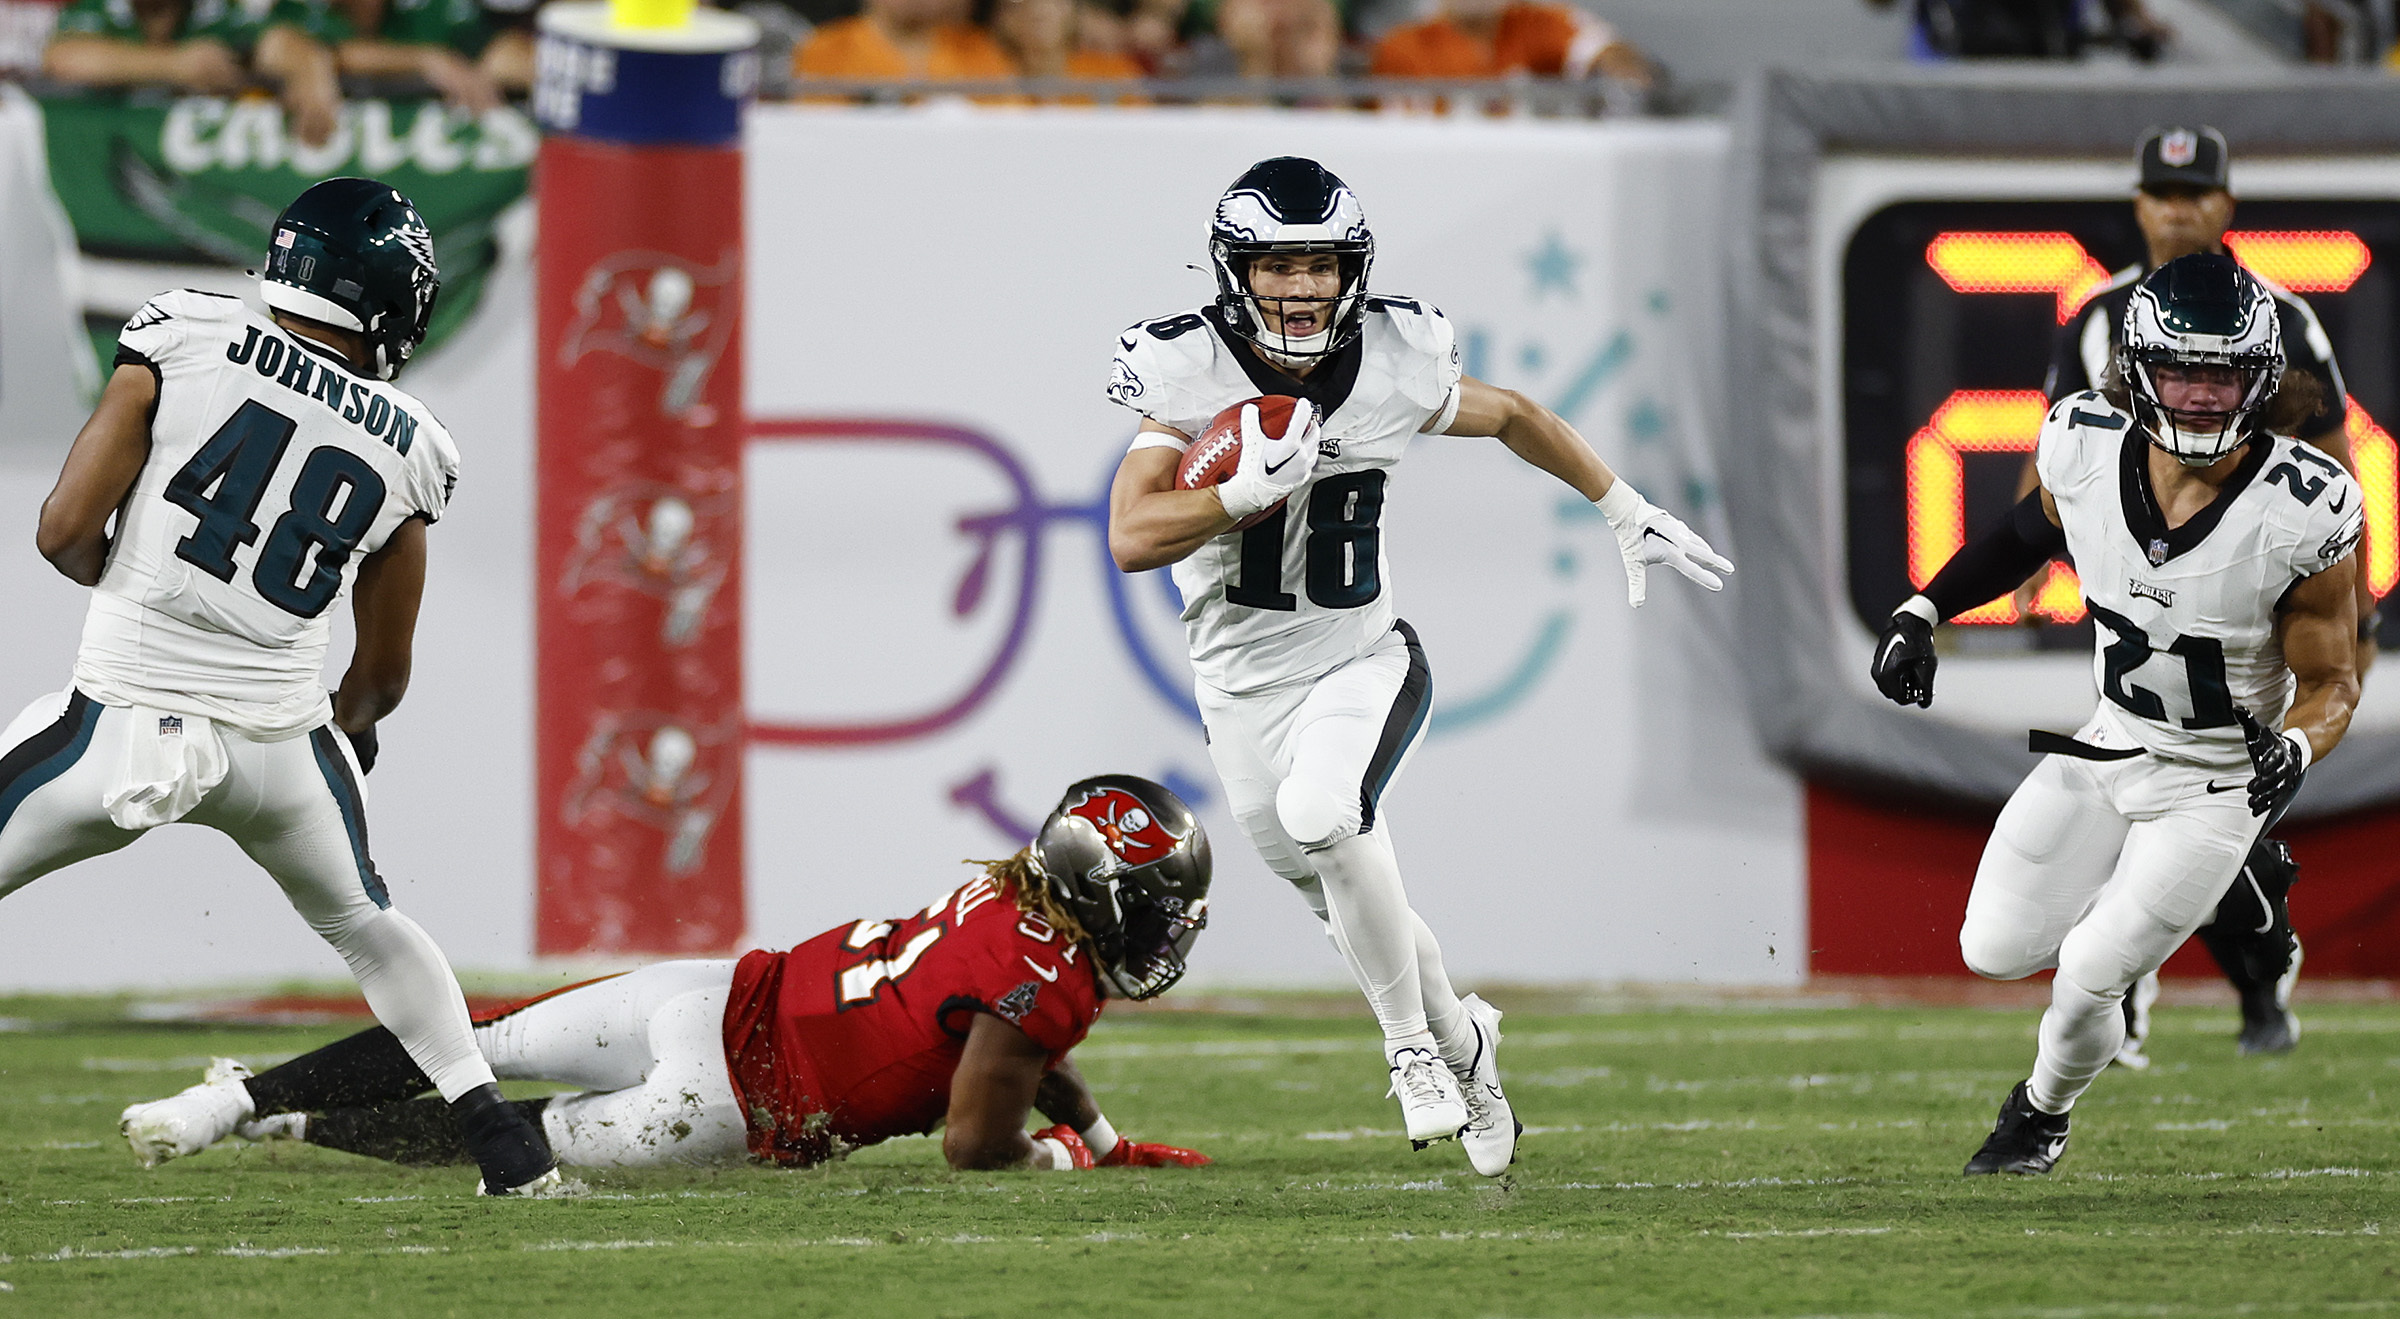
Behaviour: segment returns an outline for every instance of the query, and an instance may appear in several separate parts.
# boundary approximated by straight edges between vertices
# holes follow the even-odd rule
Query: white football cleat
[[[528,1183],[494,1193],[479,1180],[476,1192],[477,1196],[494,1196],[502,1198],[541,1199],[579,1198],[590,1194],[589,1186],[579,1180],[566,1178],[556,1166]]]
[[[164,1099],[128,1106],[121,1114],[120,1129],[144,1167],[195,1154],[230,1135],[255,1110],[242,1081],[253,1073],[244,1064],[230,1058],[215,1058],[211,1063],[202,1082]]]
[[[1467,1108],[1454,1076],[1435,1050],[1423,1047],[1404,1047],[1390,1056],[1391,1089],[1386,1094],[1399,1098],[1407,1134],[1414,1147],[1420,1149],[1433,1142],[1456,1137],[1468,1121]]]
[[[1459,1137],[1476,1172],[1486,1177],[1501,1177],[1515,1161],[1517,1137],[1523,1132],[1502,1089],[1495,1048],[1502,1037],[1498,1026],[1503,1014],[1476,995],[1467,995],[1460,1001],[1475,1038],[1474,1060],[1464,1069],[1452,1068],[1469,1118]]]

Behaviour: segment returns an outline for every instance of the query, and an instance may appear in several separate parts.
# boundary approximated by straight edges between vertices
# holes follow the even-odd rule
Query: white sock
[[[1349,837],[1309,855],[1320,876],[1337,943],[1378,1021],[1389,1045],[1430,1035],[1418,957],[1418,931],[1422,926],[1408,906],[1402,879],[1386,840],[1372,833]]]
[[[2065,1114],[2117,1054],[2125,1037],[2121,991],[2101,993],[2082,988],[2062,973],[2053,978],[2053,1001],[2041,1019],[2036,1063],[2029,1083],[2029,1097],[2036,1108],[2051,1114]]]
[[[476,1047],[469,1015],[453,972],[434,941],[407,916],[385,908],[325,934],[347,962],[377,1020],[393,1033],[447,1102],[495,1079],[490,1066]]]

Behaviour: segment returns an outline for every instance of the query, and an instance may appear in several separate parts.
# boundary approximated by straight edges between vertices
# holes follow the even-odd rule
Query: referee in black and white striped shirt
[[[2228,185],[2229,149],[2218,130],[2206,126],[2151,129],[2138,147],[2139,184],[2132,204],[2148,250],[2148,262],[2120,269],[2059,331],[2043,389],[2049,401],[2112,384],[2118,335],[2132,290],[2149,271],[2187,254],[2226,252],[2223,240],[2236,206]],[[2300,945],[2290,926],[2284,898],[2297,870],[2285,844],[2262,836],[2200,937],[2241,997],[2243,1023],[2238,1045],[2243,1053],[2286,1053],[2296,1044],[2300,1026],[2288,1003],[2300,963]],[[2288,367],[2316,376],[2325,405],[2296,435],[2356,470],[2345,428],[2348,398],[2332,344],[2306,300],[2261,278],[2277,303]],[[2127,1041],[2118,1061],[2137,1068],[2149,1066],[2143,1049],[2158,988],[2155,972],[2126,994]],[[2361,572],[2359,674],[2363,677],[2375,653],[2376,603]]]

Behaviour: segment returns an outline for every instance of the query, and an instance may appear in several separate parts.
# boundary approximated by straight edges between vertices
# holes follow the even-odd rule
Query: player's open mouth
[[[1318,315],[1312,312],[1287,312],[1283,318],[1283,331],[1287,336],[1304,337],[1315,333],[1318,328]]]

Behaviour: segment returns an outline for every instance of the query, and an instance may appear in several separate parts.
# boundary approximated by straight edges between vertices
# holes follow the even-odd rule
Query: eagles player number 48
[[[330,605],[340,590],[342,568],[383,507],[386,483],[365,460],[345,449],[327,444],[312,451],[294,482],[288,509],[277,519],[252,572],[252,583],[264,600],[301,618],[314,618]],[[254,400],[246,401],[170,481],[163,497],[196,516],[199,525],[175,545],[176,556],[225,582],[233,580],[235,551],[258,540],[257,508],[299,424]]]

